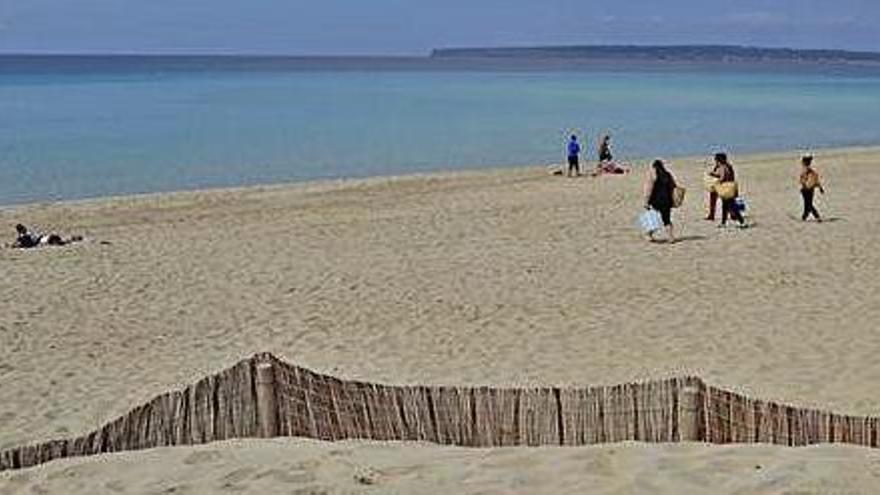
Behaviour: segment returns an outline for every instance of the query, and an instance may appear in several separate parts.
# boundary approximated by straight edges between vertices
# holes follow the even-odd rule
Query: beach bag
[[[644,233],[652,233],[662,228],[662,217],[658,211],[652,209],[644,211],[639,217],[639,221],[641,228]]]
[[[734,201],[734,207],[741,215],[745,213],[748,207],[746,200],[742,197],[737,197]]]
[[[716,187],[720,180],[716,177],[708,174],[706,174],[704,178],[704,183],[706,191],[710,192],[714,192]]]
[[[736,198],[738,194],[738,187],[736,181],[729,181],[727,182],[719,182],[715,187],[715,191],[719,198],[723,200],[728,200]]]
[[[681,207],[684,201],[686,193],[686,189],[682,187],[676,186],[673,190],[673,208],[677,208]]]

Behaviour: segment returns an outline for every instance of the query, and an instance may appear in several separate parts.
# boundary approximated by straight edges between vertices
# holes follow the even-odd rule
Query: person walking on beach
[[[708,213],[706,217],[706,221],[715,221],[715,213],[717,209],[718,197],[715,186],[718,184],[720,178],[723,165],[729,162],[726,153],[716,153],[714,159],[714,167],[707,172],[707,179],[706,184],[708,191]]]
[[[738,222],[741,227],[746,227],[745,220],[742,215],[737,204],[738,190],[738,186],[736,182],[735,170],[724,153],[719,153],[716,157],[716,168],[718,179],[714,192],[721,201],[722,213],[721,223],[718,227],[725,227],[729,217]]]
[[[645,209],[651,209],[655,210],[660,214],[663,224],[667,230],[669,243],[675,243],[673,226],[671,218],[671,211],[674,205],[674,191],[676,187],[676,182],[674,177],[668,170],[663,161],[658,159],[654,161],[648,171],[644,190],[645,192]],[[653,231],[648,234],[648,240],[654,241]]]
[[[567,148],[568,160],[568,176],[572,178],[572,175],[580,175],[579,164],[579,156],[581,152],[581,148],[578,142],[576,135],[571,135]]]
[[[802,217],[802,221],[807,221],[810,215],[813,215],[817,222],[822,222],[822,218],[813,203],[816,188],[824,195],[825,191],[820,181],[819,173],[812,167],[813,155],[804,155],[801,161],[802,169],[799,178],[799,184],[804,206]]]

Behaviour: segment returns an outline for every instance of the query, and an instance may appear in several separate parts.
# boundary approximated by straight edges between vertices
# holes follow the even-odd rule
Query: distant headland
[[[594,45],[590,46],[564,46],[441,48],[422,55],[393,56],[377,55],[312,55],[219,53],[215,54],[181,53],[170,54],[150,53],[81,53],[29,54],[0,53],[0,75],[14,73],[81,73],[85,72],[140,73],[146,70],[158,72],[227,71],[308,71],[312,70],[369,71],[419,70],[424,71],[463,70],[579,70],[601,67],[634,66],[651,70],[693,65],[720,67],[756,66],[771,70],[793,70],[832,67],[836,70],[877,71],[880,67],[880,52],[861,52],[841,50],[773,48],[715,45],[673,45],[669,46],[627,45]]]
[[[445,48],[433,50],[429,57],[433,59],[569,59],[581,61],[611,61],[615,60],[644,61],[750,63],[758,62],[767,63],[837,63],[880,64],[880,53],[825,49],[802,49],[715,45],[640,46],[636,45],[590,45],[586,46],[560,46]]]

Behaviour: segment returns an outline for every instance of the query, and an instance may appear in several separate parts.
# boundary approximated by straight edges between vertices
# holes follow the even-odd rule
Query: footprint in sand
[[[297,489],[289,494],[294,495],[327,495],[332,492],[328,489],[317,486],[311,486]]]
[[[315,474],[307,471],[294,468],[290,470],[280,469],[271,469],[261,472],[255,476],[255,479],[271,478],[272,480],[289,484],[304,484],[311,483],[317,480]]]
[[[172,485],[170,486],[164,486],[156,490],[152,490],[146,493],[152,494],[161,495],[178,495],[190,492],[190,488],[186,485]]]
[[[382,477],[382,473],[370,467],[359,467],[354,474],[354,479],[357,484],[370,486],[379,484]]]
[[[10,411],[2,414],[0,414],[0,426],[2,426],[12,422],[17,416],[15,412]]]
[[[231,491],[240,491],[245,488],[239,484],[251,477],[255,472],[255,470],[251,468],[241,468],[228,473],[221,480],[221,489]]]
[[[192,453],[186,456],[183,461],[183,464],[188,465],[197,465],[210,463],[218,461],[223,456],[220,452],[212,450],[208,451],[200,451]]]
[[[114,493],[124,493],[127,489],[127,485],[124,481],[118,480],[114,480],[108,482],[104,484],[104,488]]]

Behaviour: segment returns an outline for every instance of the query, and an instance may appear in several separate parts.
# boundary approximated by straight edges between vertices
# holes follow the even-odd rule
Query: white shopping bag
[[[639,216],[639,222],[643,232],[646,233],[652,233],[662,228],[662,219],[659,211],[653,210],[647,210]]]

